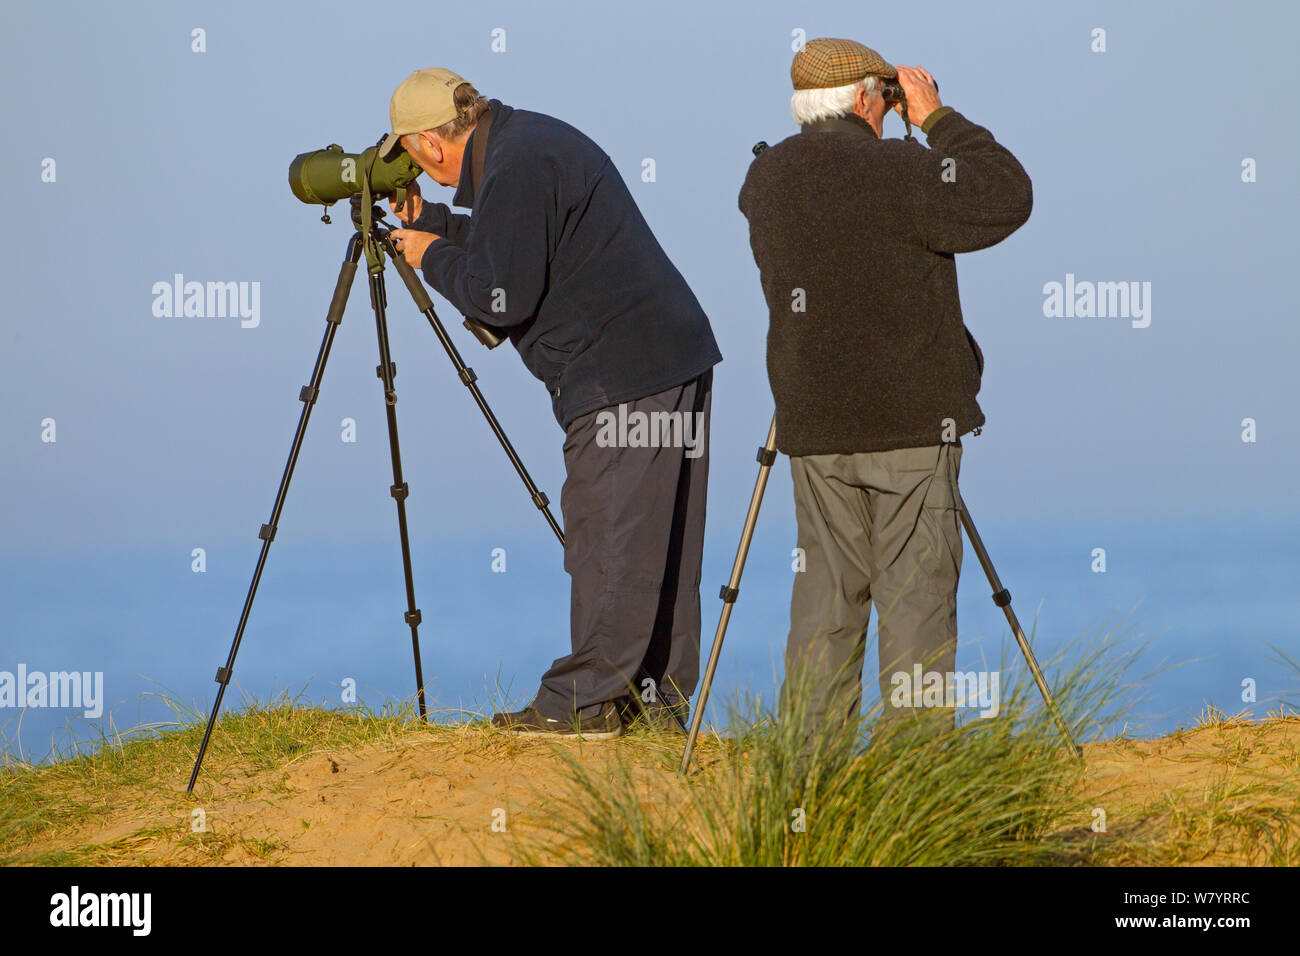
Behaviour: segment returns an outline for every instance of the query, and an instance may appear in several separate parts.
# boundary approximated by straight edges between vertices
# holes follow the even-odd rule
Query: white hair
[[[844,116],[853,111],[858,90],[863,89],[870,95],[878,95],[878,78],[872,74],[857,82],[840,87],[804,90],[796,90],[791,97],[790,108],[794,120],[800,125],[806,125],[825,119]]]

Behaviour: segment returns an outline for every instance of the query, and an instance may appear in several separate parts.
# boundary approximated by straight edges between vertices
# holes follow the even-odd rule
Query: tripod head
[[[384,220],[386,214],[379,204],[372,204],[368,214],[371,227],[378,230],[385,235],[391,231],[391,227]],[[352,219],[355,227],[360,233],[365,227],[365,218],[363,214],[361,197],[357,195],[352,197],[350,201]]]
[[[401,256],[391,238],[392,228],[384,219],[386,214],[378,204],[373,204],[367,209],[360,194],[351,196],[351,213],[358,240],[364,242],[371,273],[383,270],[385,249],[394,256],[395,263]],[[479,342],[489,349],[494,349],[505,341],[506,337],[480,321],[466,316],[462,324]],[[404,272],[408,269],[403,260],[398,272]],[[408,281],[404,273],[403,280]]]
[[[368,271],[373,274],[383,271],[385,259],[384,246],[391,243],[389,237],[393,227],[383,220],[386,215],[381,206],[370,201],[371,197],[364,192],[350,196],[351,215],[357,234],[356,239],[362,243],[368,265]]]

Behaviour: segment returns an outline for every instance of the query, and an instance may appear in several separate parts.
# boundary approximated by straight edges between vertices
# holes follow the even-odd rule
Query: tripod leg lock
[[[544,510],[548,508],[550,503],[548,497],[544,492],[539,491],[531,497],[538,510]]]
[[[769,467],[776,461],[777,453],[774,449],[770,450],[765,447],[760,447],[756,457],[756,461],[765,467]]]
[[[231,667],[222,666],[217,669],[215,680],[218,684],[226,685],[229,683],[231,676]]]
[[[1002,608],[1010,605],[1012,600],[1011,594],[1008,589],[1004,588],[1002,590],[995,593],[992,596],[993,603],[998,607]]]
[[[274,540],[277,528],[276,526],[268,524],[262,524],[258,533],[258,538],[269,542]]]
[[[461,371],[459,373],[459,377],[464,385],[468,387],[472,385],[477,381],[477,376],[471,367],[466,367]]]
[[[739,587],[734,588],[727,585],[723,585],[720,591],[720,597],[724,603],[733,604],[737,601],[739,593]]]
[[[307,404],[314,404],[319,394],[319,389],[308,386],[303,386],[300,391],[299,400]]]
[[[417,609],[413,611],[409,611],[404,614],[404,620],[408,625],[417,626],[422,622],[422,615],[420,610]]]
[[[390,492],[393,498],[400,502],[405,500],[409,494],[409,484],[404,482],[400,485],[391,485]]]
[[[395,362],[389,362],[390,375],[392,378],[396,378],[397,371]],[[383,379],[383,365],[381,364],[376,366],[376,374],[378,378]]]

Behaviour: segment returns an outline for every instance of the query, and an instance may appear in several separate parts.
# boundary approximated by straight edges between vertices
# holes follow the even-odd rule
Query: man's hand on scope
[[[902,88],[906,98],[908,118],[912,124],[919,127],[934,110],[939,108],[941,104],[933,78],[924,68],[901,66],[897,67],[899,84]],[[894,109],[901,117],[903,114],[902,102],[894,104]]]
[[[418,270],[421,265],[422,258],[429,245],[439,237],[431,233],[407,229],[397,229],[391,231],[391,236],[398,250],[409,265]]]
[[[406,200],[400,213],[397,209],[396,202],[394,198],[389,199],[390,209],[399,221],[408,224],[416,220],[422,211],[422,198],[417,182],[412,182],[407,188]]]

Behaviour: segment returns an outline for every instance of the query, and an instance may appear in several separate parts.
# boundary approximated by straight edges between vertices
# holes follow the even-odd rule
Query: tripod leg
[[[538,489],[476,384],[476,375],[465,363],[435,312],[431,299],[414,270],[394,247],[386,233],[383,239],[385,251],[389,254],[421,313],[426,317],[455,368],[461,381],[467,387],[519,476],[526,486],[535,505],[542,513],[560,543],[564,544],[563,532],[550,510],[548,497]]]
[[[417,695],[420,718],[427,721],[426,704],[418,631],[422,618],[420,610],[416,607],[405,504],[410,487],[403,481],[396,413],[397,396],[392,382],[397,370],[391,359],[386,319],[386,292],[382,267],[369,275],[371,303],[375,316],[380,358],[376,371],[384,386],[386,413],[392,465],[393,483],[389,491],[396,501],[407,604],[404,620],[410,627],[417,687]]]
[[[1002,608],[1046,706],[1054,719],[1069,750],[1077,758],[1082,759],[1082,751],[1071,738],[1067,725],[1057,709],[1047,684],[1018,619],[1011,606],[1011,593],[1003,586],[971,518],[964,501],[959,497],[959,502],[962,524],[993,591],[992,600],[997,606]]]
[[[723,642],[731,613],[739,593],[739,586],[771,468],[776,459],[775,440],[775,415],[770,426],[765,445],[759,449],[757,457],[760,468],[743,528],[741,538],[728,583],[721,590],[720,596],[724,603],[687,737],[678,773],[683,775],[688,769],[719,660]]]
[[[310,384],[301,389],[299,399],[303,405],[290,453],[283,472],[270,521],[262,526],[258,535],[263,543],[226,664],[218,669],[216,678],[219,688],[202,740],[187,788],[187,793],[193,791],[227,687],[231,678],[236,657],[286,498],[289,484],[296,464],[312,409],[318,395],[328,357],[344,312],[362,248],[360,237],[354,236],[349,245],[346,259],[342,265],[326,319],[327,326],[316,360]]]

